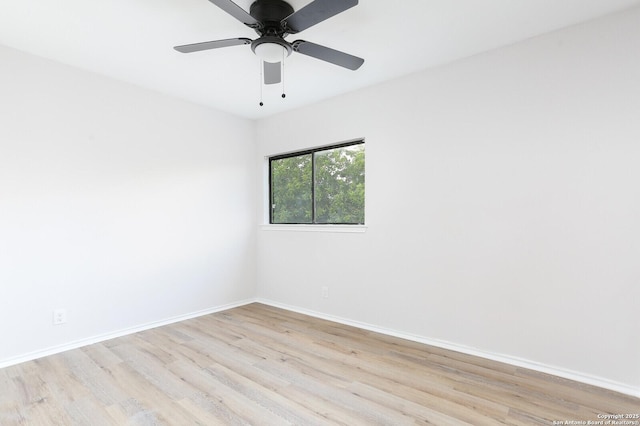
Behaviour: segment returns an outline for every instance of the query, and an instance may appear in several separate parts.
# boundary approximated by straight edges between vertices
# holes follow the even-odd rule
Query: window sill
[[[365,225],[288,225],[264,224],[259,228],[263,231],[278,231],[301,232],[314,232],[337,233],[362,233],[366,232],[368,227]]]

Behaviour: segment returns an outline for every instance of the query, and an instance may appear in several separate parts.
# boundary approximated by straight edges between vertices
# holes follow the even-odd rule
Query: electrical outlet
[[[322,286],[321,290],[322,298],[329,298],[329,288],[326,286]]]
[[[57,309],[53,311],[53,324],[55,325],[59,325],[63,324],[67,322],[67,311],[64,309]]]

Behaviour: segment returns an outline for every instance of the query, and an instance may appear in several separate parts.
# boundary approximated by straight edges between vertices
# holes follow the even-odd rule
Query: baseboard
[[[16,357],[0,360],[0,368],[2,368],[51,355],[112,339],[166,325],[218,312],[253,303],[257,300],[253,299],[245,299],[245,300],[223,305],[172,317],[119,330],[74,341],[21,355]]]
[[[281,303],[266,299],[258,298],[256,302],[275,307],[359,328],[383,334],[454,351],[487,359],[552,375],[614,391],[635,397],[640,397],[640,389],[626,384],[562,368],[555,367],[516,357],[484,351],[450,342],[402,332],[327,314]]]

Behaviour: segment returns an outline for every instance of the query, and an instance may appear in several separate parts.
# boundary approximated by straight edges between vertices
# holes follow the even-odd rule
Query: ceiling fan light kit
[[[261,59],[266,62],[273,63],[281,62],[285,58],[289,56],[293,50],[291,45],[282,39],[282,38],[270,36],[263,36],[253,41],[251,44],[252,51]]]
[[[263,62],[263,84],[274,84],[282,82],[282,63],[293,51],[355,71],[364,63],[364,59],[330,48],[299,39],[289,44],[284,38],[291,34],[295,34],[334,16],[358,4],[358,0],[315,0],[297,11],[284,0],[256,0],[247,12],[230,0],[208,0],[259,34],[257,39],[240,38],[220,40],[177,46],[173,48],[182,53],[188,53],[225,47],[250,44],[252,50]]]

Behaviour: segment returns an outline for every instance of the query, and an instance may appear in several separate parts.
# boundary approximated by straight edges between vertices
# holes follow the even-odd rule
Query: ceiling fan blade
[[[199,51],[233,46],[250,44],[253,40],[246,38],[236,38],[234,39],[229,39],[196,43],[178,46],[175,46],[174,49],[182,53],[189,53]]]
[[[346,68],[352,70],[356,70],[364,63],[364,59],[339,51],[320,45],[302,40],[298,40],[292,43],[293,50],[299,53],[318,59]]]
[[[260,26],[260,23],[254,18],[246,11],[236,4],[230,0],[208,0],[241,22],[250,27],[255,28]]]
[[[264,84],[276,84],[281,82],[281,63],[272,63],[263,61],[264,67]]]
[[[348,9],[357,5],[359,0],[315,0],[283,20],[283,23],[288,33],[294,34],[302,31],[327,19]]]

